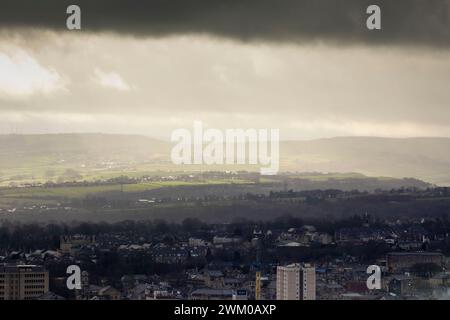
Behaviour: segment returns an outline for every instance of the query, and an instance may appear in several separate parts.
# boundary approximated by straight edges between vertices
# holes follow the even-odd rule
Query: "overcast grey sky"
[[[203,120],[206,126],[222,128],[280,128],[282,138],[301,139],[347,135],[406,136],[450,136],[450,49],[449,0],[348,1],[304,0],[220,0],[156,0],[145,2],[125,1],[96,1],[94,5],[81,0],[83,31],[65,31],[65,1],[43,0],[38,8],[31,0],[6,0],[0,13],[0,133],[96,132],[137,133],[167,139],[174,128],[191,127],[194,120]],[[369,31],[365,27],[365,4],[378,3],[382,9],[382,31]]]

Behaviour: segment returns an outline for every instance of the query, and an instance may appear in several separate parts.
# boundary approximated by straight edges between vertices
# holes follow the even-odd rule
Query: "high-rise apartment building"
[[[0,300],[30,300],[38,297],[49,291],[49,274],[42,266],[28,265],[0,265]]]
[[[316,300],[316,282],[315,267],[308,265],[292,264],[290,265],[277,267],[277,300]]]

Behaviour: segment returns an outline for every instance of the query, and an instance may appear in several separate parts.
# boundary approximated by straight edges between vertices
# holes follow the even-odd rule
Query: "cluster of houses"
[[[429,234],[421,225],[373,227],[367,226],[339,229],[333,234],[317,230],[313,225],[275,230],[262,230],[255,228],[250,236],[237,232],[227,232],[220,226],[206,236],[184,234],[175,236],[166,241],[130,235],[125,233],[111,233],[94,236],[81,235],[61,236],[59,248],[28,251],[15,250],[0,252],[0,263],[43,265],[50,270],[50,290],[41,299],[63,299],[67,277],[60,270],[70,265],[78,265],[87,260],[91,265],[90,272],[84,271],[82,279],[82,288],[69,293],[64,298],[113,300],[120,299],[145,300],[158,299],[227,299],[242,300],[255,298],[256,283],[255,271],[260,270],[261,299],[276,299],[277,266],[281,261],[264,261],[263,265],[258,265],[258,254],[261,244],[260,240],[264,238],[264,245],[274,252],[291,251],[291,260],[303,248],[318,246],[323,247],[330,246],[334,248],[343,245],[363,245],[370,241],[390,245],[395,252],[381,256],[373,264],[380,266],[382,272],[381,289],[375,291],[367,288],[367,263],[362,263],[361,258],[347,254],[337,257],[322,257],[310,262],[315,266],[317,299],[396,299],[435,298],[450,297],[450,277],[448,260],[442,253],[425,251],[426,245],[435,241],[448,241]],[[178,266],[177,272],[157,273],[146,272],[122,274],[115,280],[96,273],[100,253],[111,252],[126,259],[133,256],[148,257],[153,263],[165,266]],[[218,252],[228,258],[218,259],[207,259]],[[59,274],[51,274],[52,270],[59,270]]]

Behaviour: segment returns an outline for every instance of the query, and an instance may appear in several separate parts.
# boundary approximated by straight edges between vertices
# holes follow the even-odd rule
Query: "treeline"
[[[323,232],[333,235],[339,229],[363,227],[370,223],[370,228],[385,228],[387,222],[375,216],[366,213],[339,219],[331,219],[325,216],[313,219],[304,219],[290,215],[283,215],[270,220],[259,220],[243,218],[236,218],[231,223],[223,224],[211,224],[196,218],[186,218],[180,223],[169,222],[163,219],[147,220],[126,220],[114,223],[98,222],[44,223],[24,223],[5,221],[0,222],[0,250],[17,250],[28,251],[38,249],[55,249],[59,247],[60,237],[70,235],[104,236],[119,235],[135,243],[144,242],[161,242],[170,245],[181,239],[186,239],[190,237],[196,237],[211,241],[215,235],[239,236],[250,241],[254,236],[254,232],[285,231],[291,228],[300,228],[306,225],[313,225],[318,232]],[[446,215],[424,221],[421,226],[431,234],[436,234],[444,235],[450,232],[450,221]]]
[[[286,230],[290,228],[299,228],[310,222],[290,215],[285,215],[269,221],[260,221],[238,218],[231,223],[225,224],[210,224],[195,218],[186,218],[180,223],[169,222],[162,219],[137,221],[133,220],[126,220],[114,223],[98,222],[44,223],[24,223],[5,221],[0,222],[0,249],[18,250],[53,249],[59,248],[60,236],[75,235],[99,236],[104,235],[121,235],[131,240],[136,239],[136,241],[156,241],[171,244],[180,238],[193,237],[199,237],[210,241],[217,234],[224,234],[242,237],[249,240],[253,237],[253,231]],[[335,226],[349,226],[362,225],[364,218],[353,217],[342,221]],[[313,221],[321,230],[332,230],[334,223],[324,221]]]

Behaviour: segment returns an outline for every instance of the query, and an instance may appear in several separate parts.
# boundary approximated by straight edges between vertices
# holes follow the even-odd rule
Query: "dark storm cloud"
[[[39,0],[2,0],[0,4],[0,27],[37,27],[58,30],[65,30],[66,8],[69,4],[78,4],[82,9],[82,23],[84,31],[108,31],[139,36],[164,36],[176,34],[207,34],[242,40],[297,42],[316,40],[321,40],[351,43],[359,42],[370,43],[445,46],[450,45],[450,0],[148,0]],[[378,4],[382,10],[382,31],[370,31],[366,29],[366,7],[371,4]]]

